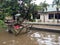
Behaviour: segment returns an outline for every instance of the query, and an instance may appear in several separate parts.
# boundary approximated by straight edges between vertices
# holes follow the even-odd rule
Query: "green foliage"
[[[5,19],[4,13],[0,12],[0,20],[4,20],[4,17]]]
[[[0,28],[7,28],[7,27],[3,21],[1,19],[0,21]]]
[[[18,10],[19,9],[19,5],[17,1],[18,0],[4,0],[6,1],[2,2],[0,6],[3,8],[0,8],[4,10],[3,13],[8,13],[8,15],[11,15],[13,12]]]
[[[20,11],[21,16],[23,17],[27,15],[27,17],[26,18],[30,20],[31,18],[30,14],[35,15],[37,15],[37,11],[42,9],[41,6],[37,6],[36,4],[31,4],[31,1],[33,0],[22,0],[23,3],[20,5],[19,4],[17,1],[18,0],[4,0],[0,5],[1,9],[5,10],[3,12],[5,16],[9,16],[13,13],[19,11]],[[25,4],[26,4],[26,5],[25,6]]]
[[[45,1],[42,3],[41,1],[40,5],[43,12],[44,12],[45,9],[47,12],[47,6],[49,6],[48,2],[47,4],[46,1]]]
[[[33,22],[37,21],[35,19],[30,19],[29,21]]]
[[[24,0],[22,1],[28,4],[33,0]]]
[[[53,4],[56,5],[60,5],[60,0],[53,0]]]
[[[59,11],[60,1],[60,0],[53,0],[53,2],[52,6],[56,5],[56,10]]]

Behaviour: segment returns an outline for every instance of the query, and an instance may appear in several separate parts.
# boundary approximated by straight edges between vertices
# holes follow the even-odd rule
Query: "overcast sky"
[[[37,0],[33,2],[37,3],[35,4],[39,4],[40,2],[44,2],[45,0]],[[53,0],[46,0],[46,2],[46,3],[51,4],[52,4]]]

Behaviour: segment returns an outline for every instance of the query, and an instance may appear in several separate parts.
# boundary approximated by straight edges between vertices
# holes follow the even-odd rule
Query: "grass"
[[[7,28],[7,27],[2,19],[1,21],[0,19],[0,33],[1,31],[2,30]]]

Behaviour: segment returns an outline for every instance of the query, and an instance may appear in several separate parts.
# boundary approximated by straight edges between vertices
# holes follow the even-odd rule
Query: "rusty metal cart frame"
[[[8,25],[7,29],[8,27],[8,31],[10,31],[15,35],[17,35],[23,30],[26,30],[27,33],[29,30],[29,25],[23,24],[24,20],[24,18],[21,22],[20,20],[18,25],[22,26],[18,29],[14,29],[14,25],[18,22],[15,20],[9,19],[11,20],[7,19],[9,20],[4,21],[7,22],[7,27]],[[24,29],[24,28],[25,28],[26,29]]]

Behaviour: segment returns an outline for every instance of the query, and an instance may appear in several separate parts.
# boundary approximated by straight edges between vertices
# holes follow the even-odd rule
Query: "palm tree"
[[[47,7],[50,5],[45,2],[47,1],[42,2],[44,3],[41,2],[40,5],[43,13],[45,10],[47,13]],[[45,15],[43,15],[44,17],[44,23],[45,21]]]
[[[60,1],[60,0],[53,0],[53,5],[52,6],[56,5],[56,11],[58,12],[59,11]],[[57,16],[57,24],[59,22],[58,15]],[[57,12],[57,14],[58,14],[58,13]]]

